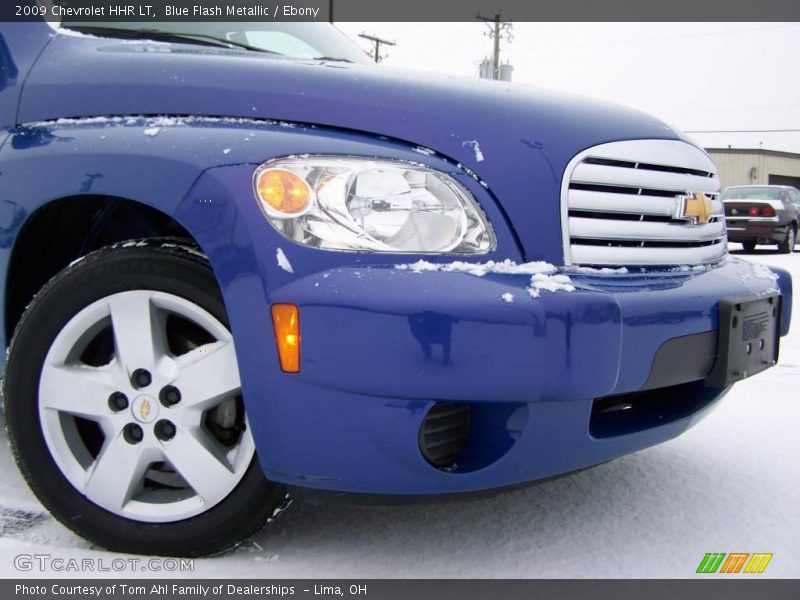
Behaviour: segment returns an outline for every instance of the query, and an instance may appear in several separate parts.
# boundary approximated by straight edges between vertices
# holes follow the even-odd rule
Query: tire
[[[788,229],[786,239],[782,242],[778,244],[779,252],[783,254],[791,254],[794,250],[796,242],[797,236],[797,229],[796,224],[791,224]]]
[[[266,480],[259,466],[240,394],[238,369],[222,297],[209,265],[198,252],[152,240],[119,244],[96,251],[61,272],[41,290],[22,317],[11,344],[5,370],[4,397],[8,433],[15,459],[27,482],[40,501],[62,524],[94,543],[118,552],[175,556],[201,556],[225,551],[247,538],[289,501],[284,487]]]
[[[743,249],[745,253],[753,253],[756,247],[756,243],[754,242],[742,242]]]

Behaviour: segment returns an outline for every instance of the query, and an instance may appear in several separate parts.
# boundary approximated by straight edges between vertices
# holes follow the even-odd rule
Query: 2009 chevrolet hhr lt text
[[[731,385],[774,364],[792,312],[789,274],[728,256],[724,212],[714,165],[704,151],[659,120],[630,109],[523,86],[378,69],[334,27],[320,23],[61,24],[40,23],[0,24],[0,260],[3,330],[9,349],[4,382],[5,419],[17,463],[39,500],[66,526],[104,547],[126,552],[197,555],[221,551],[243,540],[284,507],[289,497],[441,495],[501,488],[582,469],[673,438],[705,416]]]

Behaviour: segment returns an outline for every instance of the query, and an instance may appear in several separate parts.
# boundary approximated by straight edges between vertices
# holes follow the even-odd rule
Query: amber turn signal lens
[[[271,311],[279,358],[282,371],[289,373],[297,373],[300,369],[300,347],[299,308],[293,304],[272,304]]]
[[[259,174],[257,181],[257,191],[259,197],[269,210],[277,215],[294,216],[304,213],[310,207],[312,200],[312,192],[305,180],[291,172],[283,169],[266,169]]]

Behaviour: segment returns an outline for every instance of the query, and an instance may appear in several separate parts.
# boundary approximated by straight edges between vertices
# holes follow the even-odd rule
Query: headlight
[[[358,158],[302,157],[276,160],[260,166],[253,175],[255,192],[264,215],[281,234],[298,243],[325,249],[409,253],[441,253],[482,254],[494,249],[495,241],[490,225],[470,193],[450,176],[425,167],[400,162]]]

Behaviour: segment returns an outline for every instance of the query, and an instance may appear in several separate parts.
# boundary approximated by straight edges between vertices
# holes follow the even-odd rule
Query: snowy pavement
[[[676,440],[553,482],[497,496],[454,503],[373,509],[295,505],[278,520],[235,551],[213,559],[195,560],[193,577],[312,577],[461,577],[484,578],[552,577],[565,578],[598,577],[691,577],[706,552],[770,552],[775,554],[763,577],[800,578],[800,315],[796,309],[793,332],[783,339],[779,366],[737,385],[708,418]],[[62,558],[103,557],[107,563],[117,556],[94,548],[51,519],[24,485],[2,439],[0,461],[0,577],[18,577],[12,558],[21,553],[45,553]],[[790,269],[800,289],[800,254],[784,255],[765,250],[747,258]],[[45,572],[42,576],[77,576],[81,574]],[[108,576],[141,576],[147,574],[129,571]]]

